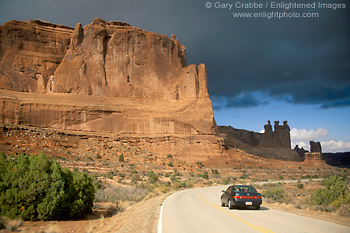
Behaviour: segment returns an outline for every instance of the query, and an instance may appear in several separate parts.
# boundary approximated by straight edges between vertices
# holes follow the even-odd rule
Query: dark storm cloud
[[[185,0],[151,0],[147,1],[139,0],[73,0],[69,1],[39,0],[1,0],[0,5],[0,24],[12,19],[21,20],[38,19],[74,27],[76,23],[80,22],[85,25],[91,22],[93,18],[99,17],[108,21],[114,20],[126,22],[143,29],[167,35],[175,34],[182,44],[187,47],[188,63],[193,64],[205,63],[208,69],[209,83],[209,92],[216,108],[247,107],[266,105],[266,99],[278,99],[297,104],[309,104],[316,105],[322,108],[343,107],[348,107],[350,102],[350,3],[345,0],[327,0],[328,3],[335,2],[347,3],[346,9],[330,10],[312,10],[319,13],[319,18],[298,19],[294,18],[276,19],[269,20],[265,18],[256,19],[233,18],[232,11],[225,9],[207,9],[204,5],[208,0],[189,1]],[[306,0],[299,0],[295,2],[309,2]],[[240,10],[245,13],[250,10]],[[300,13],[304,10],[295,10]],[[231,0],[227,3],[237,2]]]
[[[236,24],[230,35],[234,42],[226,53],[222,52],[222,59],[214,59],[208,63],[221,68],[209,70],[209,84],[211,95],[224,95],[233,97],[232,106],[239,107],[234,97],[238,97],[243,92],[252,91],[259,91],[265,93],[270,93],[271,98],[286,99],[291,103],[313,104],[328,108],[333,107],[344,107],[349,106],[350,94],[349,88],[350,84],[350,60],[349,9],[337,12],[327,11],[321,19],[307,19],[299,20],[295,19],[253,22],[254,26],[250,20]],[[232,61],[223,68],[221,62]],[[220,73],[220,69],[226,71]],[[226,102],[224,106],[230,106]],[[221,74],[220,79],[216,77]]]
[[[212,98],[213,104],[213,108],[216,110],[221,110],[225,108],[246,108],[255,107],[263,105],[267,105],[268,103],[265,99],[261,98],[262,96],[258,93],[254,93],[244,92],[239,95],[235,97],[219,96],[213,96]]]

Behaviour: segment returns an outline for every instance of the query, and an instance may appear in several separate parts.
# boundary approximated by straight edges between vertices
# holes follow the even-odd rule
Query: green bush
[[[315,205],[321,205],[326,207],[330,205],[337,207],[337,208],[350,203],[350,192],[347,186],[347,184],[345,180],[344,180],[339,176],[331,176],[330,178],[324,179],[322,183],[325,187],[326,188],[321,189],[317,189],[317,191],[312,194],[311,199],[311,203]]]
[[[214,169],[211,170],[212,174],[219,174],[218,170]]]
[[[203,179],[209,179],[209,176],[207,171],[204,171],[201,176]]]
[[[297,185],[297,186],[299,189],[303,189],[304,187],[304,185],[300,182],[302,181],[298,180]]]
[[[275,188],[266,190],[262,192],[262,196],[265,198],[271,199],[271,200],[279,202],[283,202],[282,201],[285,196],[285,190],[282,188],[277,187]]]
[[[149,182],[152,184],[155,184],[158,180],[159,177],[152,171],[148,171],[147,173]]]
[[[81,218],[92,212],[93,202],[95,191],[92,178],[88,177],[86,173],[73,172],[68,169],[62,169],[60,165],[57,161],[40,152],[37,156],[27,155],[20,155],[14,158],[8,157],[1,153],[0,158],[0,216],[6,216],[10,218],[15,218],[19,217],[25,220],[49,220],[72,219]]]

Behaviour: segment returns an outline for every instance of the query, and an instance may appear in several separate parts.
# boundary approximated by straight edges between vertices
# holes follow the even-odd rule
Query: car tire
[[[259,210],[260,208],[260,204],[259,206],[255,206],[255,210]]]
[[[228,203],[228,207],[229,209],[233,209],[234,207],[229,199]]]
[[[226,206],[221,199],[221,206],[224,207]]]

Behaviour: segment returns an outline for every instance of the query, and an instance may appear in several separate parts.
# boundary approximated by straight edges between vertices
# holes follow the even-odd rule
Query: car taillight
[[[238,195],[232,197],[236,198],[234,199],[261,199],[261,196],[236,196]]]

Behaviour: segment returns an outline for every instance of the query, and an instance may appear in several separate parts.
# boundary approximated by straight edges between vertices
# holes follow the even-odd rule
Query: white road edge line
[[[187,191],[194,190],[192,189],[186,189],[188,190],[183,190],[179,192],[176,192],[167,197],[164,201],[161,207],[160,212],[158,223],[158,228],[157,233],[162,233],[162,226],[163,210],[164,206],[168,199],[174,195],[182,192]]]
[[[160,233],[162,233],[162,219],[163,209],[166,202],[169,198],[175,194],[174,192],[173,194],[172,194],[165,199],[161,207],[160,212],[158,223],[158,228],[157,232]]]

